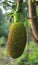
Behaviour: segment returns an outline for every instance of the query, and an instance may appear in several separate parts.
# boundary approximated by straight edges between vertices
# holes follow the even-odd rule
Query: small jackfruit
[[[13,23],[10,28],[10,30],[8,36],[8,40],[7,43],[8,43],[7,47],[8,45],[7,49],[8,53],[12,58],[16,58],[20,57],[24,50],[26,43],[27,37],[26,30],[23,23],[19,22],[15,22],[17,23]]]

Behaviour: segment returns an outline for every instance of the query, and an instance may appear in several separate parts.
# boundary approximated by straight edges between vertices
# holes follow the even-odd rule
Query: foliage
[[[7,19],[5,15],[3,14],[1,8],[0,10],[0,36],[7,36],[8,35],[9,27],[10,27],[10,23],[7,22]]]
[[[5,37],[0,37],[0,47],[7,45],[6,44]]]
[[[32,0],[33,4],[35,1],[36,0]]]
[[[36,6],[37,16],[38,14],[38,6]]]

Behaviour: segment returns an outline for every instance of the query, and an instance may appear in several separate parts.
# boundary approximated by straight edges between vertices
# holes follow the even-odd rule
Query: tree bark
[[[36,7],[32,1],[33,0],[28,0],[28,7],[30,20],[32,30],[33,34],[36,39],[37,41],[38,39],[38,20],[36,16],[37,16],[36,9]]]

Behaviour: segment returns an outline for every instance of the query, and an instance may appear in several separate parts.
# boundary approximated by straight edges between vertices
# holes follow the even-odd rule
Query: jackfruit
[[[26,31],[24,24],[20,22],[15,22],[17,23],[13,23],[10,28],[9,34],[8,35],[7,48],[8,53],[10,57],[15,58],[17,58],[21,56],[23,52],[26,45],[27,36]]]

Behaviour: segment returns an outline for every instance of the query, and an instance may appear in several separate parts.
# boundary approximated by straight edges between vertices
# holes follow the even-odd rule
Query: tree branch
[[[31,22],[31,26],[33,34],[38,41],[38,18],[37,17],[33,18],[32,17],[37,16],[36,9],[36,7],[32,1],[33,0],[28,0],[28,7],[29,13],[29,17],[31,17],[30,21],[31,21],[30,24]]]

